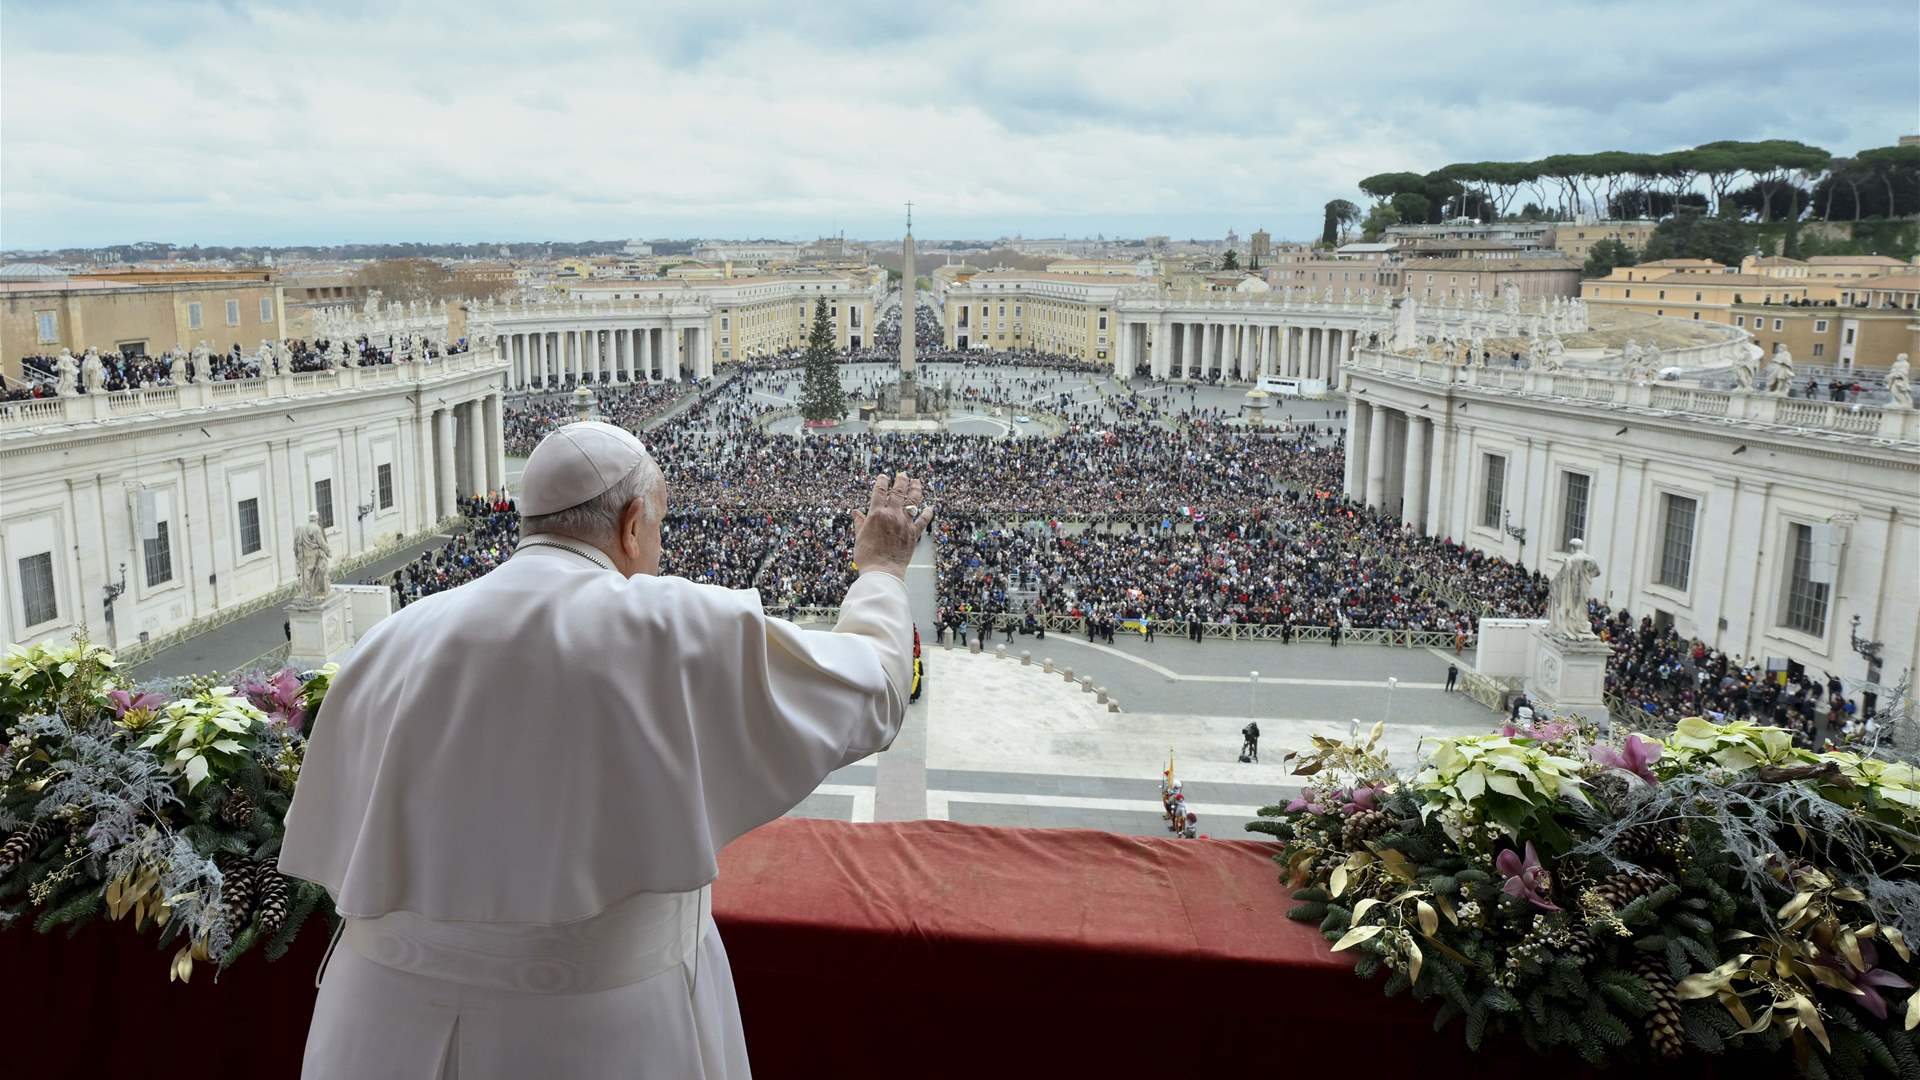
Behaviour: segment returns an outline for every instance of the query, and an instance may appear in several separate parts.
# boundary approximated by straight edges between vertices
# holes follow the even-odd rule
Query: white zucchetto
[[[601,421],[579,421],[565,426],[544,437],[529,457],[523,476],[517,506],[523,516],[537,516],[555,513],[577,506],[606,492],[640,465],[648,454],[642,442],[626,430]]]

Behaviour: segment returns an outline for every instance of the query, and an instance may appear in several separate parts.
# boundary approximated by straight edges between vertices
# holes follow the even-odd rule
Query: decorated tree
[[[845,414],[846,397],[838,375],[833,328],[829,317],[827,300],[820,297],[817,301],[804,355],[803,379],[799,409],[808,422],[838,421]],[[912,333],[912,312],[902,312],[902,333]]]

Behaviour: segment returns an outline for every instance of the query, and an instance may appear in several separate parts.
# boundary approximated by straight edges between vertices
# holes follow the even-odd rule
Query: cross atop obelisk
[[[907,230],[903,239],[902,264],[901,319],[899,355],[899,368],[904,390],[910,390],[912,377],[915,370],[915,331],[917,308],[917,296],[915,274],[915,247],[911,229],[911,201],[907,205]]]

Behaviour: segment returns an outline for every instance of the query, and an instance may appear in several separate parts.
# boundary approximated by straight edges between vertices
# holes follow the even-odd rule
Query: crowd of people
[[[333,341],[325,340],[288,339],[277,348],[269,347],[249,353],[236,343],[223,353],[186,353],[179,372],[187,383],[230,381],[329,370],[338,363]],[[151,355],[109,349],[95,351],[101,365],[97,379],[88,374],[83,355],[74,355],[74,391],[83,394],[177,385],[171,354]],[[39,354],[22,357],[22,377],[11,381],[0,374],[0,401],[57,397],[60,378],[60,356]],[[379,345],[364,336],[343,343],[355,366],[376,366],[396,363],[394,344]],[[443,349],[436,345],[427,351],[434,357],[464,352],[467,344],[462,340]]]
[[[602,420],[636,431],[693,391],[693,384],[679,382],[620,383],[595,392],[598,414]],[[575,406],[571,394],[556,393],[525,398],[510,404],[503,417],[504,443],[508,455],[527,456],[545,435],[574,420]]]
[[[1044,631],[1046,616],[1076,616],[1087,635],[1111,640],[1117,630],[1198,638],[1209,624],[1269,626],[1283,642],[1303,628],[1434,631],[1467,638],[1481,617],[1539,617],[1549,590],[1542,575],[1446,539],[1424,536],[1396,519],[1344,501],[1338,408],[1253,431],[1195,396],[1191,387],[1159,383],[1105,386],[1099,391],[1030,356],[962,356],[948,373],[959,399],[985,408],[1045,410],[1065,422],[1062,435],[1000,438],[947,432],[774,435],[762,427],[768,413],[788,407],[797,389],[797,354],[739,365],[728,380],[645,435],[670,485],[662,571],[730,587],[758,587],[770,611],[834,606],[852,578],[850,514],[870,475],[903,471],[928,478],[936,519],[937,636]],[[1853,713],[1837,683],[1797,671],[1784,676],[1595,604],[1595,631],[1615,646],[1607,686],[1620,705],[1666,723],[1682,715],[1753,717],[1795,728],[1809,741]],[[408,587],[442,588],[488,568],[512,542],[497,514],[487,514],[475,538],[423,565]],[[600,399],[608,419],[639,430],[685,391],[679,383],[625,388]],[[571,402],[553,397],[509,412],[509,447],[518,454],[571,417]],[[879,369],[847,375],[855,392],[892,376]]]

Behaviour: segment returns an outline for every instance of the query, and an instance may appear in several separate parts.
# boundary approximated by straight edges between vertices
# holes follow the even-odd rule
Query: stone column
[[[487,433],[486,406],[484,399],[477,399],[467,403],[469,439],[467,448],[470,456],[469,473],[471,484],[470,495],[485,495],[489,489],[489,473],[492,462],[491,441]]]
[[[641,371],[645,381],[650,382],[655,381],[653,366],[654,360],[653,329],[650,327],[640,330],[639,353],[639,359]]]
[[[1343,329],[1334,331],[1334,348],[1332,357],[1327,369],[1327,380],[1330,387],[1337,386],[1339,372],[1347,357],[1347,353],[1351,346],[1351,331]]]
[[[1424,418],[1409,414],[1403,474],[1403,521],[1419,531],[1424,531],[1430,462],[1429,449],[1430,422]]]
[[[1366,455],[1372,410],[1370,404],[1362,398],[1350,401],[1348,408],[1349,415],[1345,435],[1345,466],[1344,489],[1348,498],[1357,502],[1365,502]]]
[[[505,458],[503,424],[503,396],[497,392],[484,398],[484,428],[483,439],[486,450],[486,472],[487,488],[496,492],[502,489],[505,483]]]
[[[435,470],[439,496],[436,502],[436,515],[439,520],[454,515],[457,502],[454,451],[455,432],[454,416],[451,408],[443,408],[435,412],[437,466]]]
[[[1367,482],[1366,505],[1377,510],[1385,507],[1387,491],[1388,449],[1387,451],[1389,422],[1393,411],[1375,404],[1371,418],[1367,459]]]

